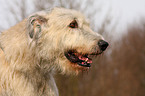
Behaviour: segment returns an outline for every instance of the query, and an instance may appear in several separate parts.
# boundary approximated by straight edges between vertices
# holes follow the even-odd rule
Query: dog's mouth
[[[73,50],[69,50],[71,51],[65,52],[66,59],[67,58],[70,62],[75,63],[76,63],[80,66],[87,67],[91,67],[92,59],[88,57],[91,55],[97,55],[102,53],[98,53],[86,54],[82,54],[75,51]]]

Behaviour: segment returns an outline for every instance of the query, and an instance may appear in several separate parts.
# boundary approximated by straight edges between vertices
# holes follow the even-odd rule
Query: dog
[[[96,32],[92,31],[92,30],[88,21],[83,14],[75,10],[68,9],[56,7],[50,10],[47,10],[35,13],[9,29],[1,33],[0,38],[0,92],[0,96],[58,96],[58,90],[56,86],[55,81],[53,77],[55,71],[59,71],[63,74],[73,74],[77,75],[81,71],[89,70],[90,65],[91,67],[92,60],[89,55],[94,55],[96,56],[102,53],[109,45],[104,39],[101,35]]]

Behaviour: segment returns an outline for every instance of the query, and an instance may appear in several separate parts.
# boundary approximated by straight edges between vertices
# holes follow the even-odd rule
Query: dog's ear
[[[27,28],[28,34],[30,38],[34,40],[34,39],[38,39],[40,36],[42,29],[46,24],[47,23],[47,19],[42,16],[36,15],[32,15],[34,16],[30,16],[28,20],[28,22],[27,26],[28,24]]]

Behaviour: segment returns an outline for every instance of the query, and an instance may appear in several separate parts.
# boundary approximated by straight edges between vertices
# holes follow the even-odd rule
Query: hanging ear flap
[[[47,21],[47,19],[41,16],[37,15],[35,15],[31,16],[28,20],[28,27],[27,28],[29,37],[32,39],[38,39],[39,38],[43,27],[46,23]]]

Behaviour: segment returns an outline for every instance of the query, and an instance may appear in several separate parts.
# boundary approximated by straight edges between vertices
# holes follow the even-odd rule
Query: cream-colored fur
[[[77,74],[81,71],[87,69],[72,63],[64,56],[65,52],[71,49],[74,49],[83,54],[89,53],[93,53],[93,52],[98,50],[97,41],[104,38],[103,37],[90,29],[89,23],[81,13],[77,11],[63,8],[55,8],[50,11],[44,11],[36,13],[14,26],[7,30],[1,33],[0,38],[0,92],[0,96],[58,96],[58,92],[53,76],[55,70],[60,70],[64,74]],[[68,26],[74,19],[78,22],[78,28],[73,29]]]

